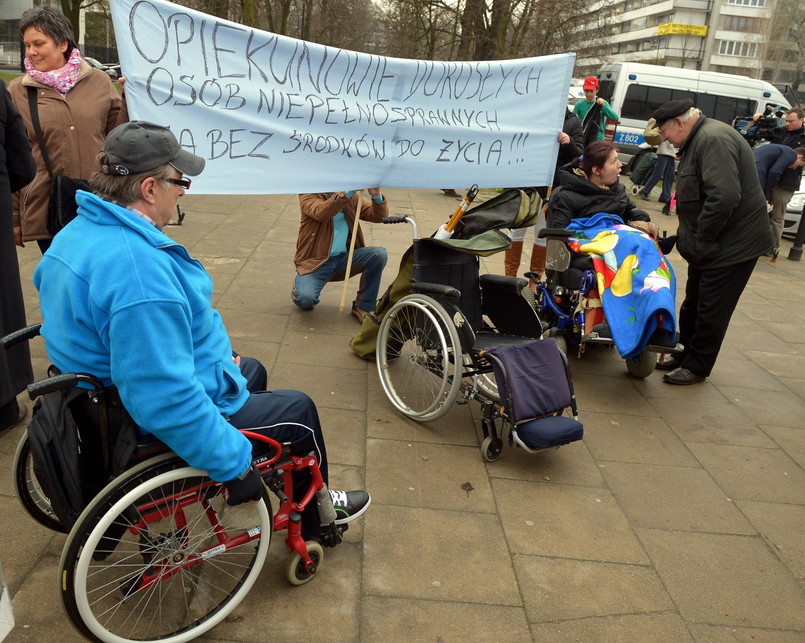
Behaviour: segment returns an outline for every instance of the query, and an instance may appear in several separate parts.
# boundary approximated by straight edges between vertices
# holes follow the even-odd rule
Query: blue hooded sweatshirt
[[[239,477],[251,463],[251,443],[225,419],[238,411],[249,397],[245,379],[232,358],[231,344],[219,313],[211,307],[212,279],[199,262],[191,258],[185,249],[132,211],[83,191],[77,192],[78,216],[57,235],[34,272],[34,284],[39,292],[43,324],[42,331],[49,359],[63,372],[91,373],[107,386],[114,382],[126,409],[142,430],[154,434],[190,465],[207,471],[212,478],[223,482]]]

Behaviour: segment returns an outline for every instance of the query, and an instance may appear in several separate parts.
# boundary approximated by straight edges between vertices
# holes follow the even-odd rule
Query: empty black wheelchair
[[[510,424],[509,441],[532,452],[580,439],[582,435],[570,379],[563,356],[553,341],[540,340],[544,329],[531,303],[523,294],[527,280],[497,275],[479,275],[478,248],[434,239],[415,239],[413,247],[413,276],[409,294],[400,298],[383,317],[377,337],[376,358],[379,376],[384,391],[395,408],[408,417],[419,422],[429,422],[444,416],[456,401],[462,404],[474,399],[482,404],[482,423],[484,438],[480,452],[487,461],[495,461],[502,452],[502,423]],[[532,380],[535,385],[544,377],[546,362],[551,364],[550,389],[556,383],[559,372],[567,395],[545,396],[539,386],[530,389],[519,384]],[[538,395],[543,407],[529,418],[511,412],[521,406],[511,402],[523,395]],[[533,359],[510,362],[507,358],[510,351],[531,355]],[[561,418],[566,407],[571,409],[574,418]],[[525,420],[536,421],[527,429],[518,429]],[[407,216],[398,219],[413,223]]]

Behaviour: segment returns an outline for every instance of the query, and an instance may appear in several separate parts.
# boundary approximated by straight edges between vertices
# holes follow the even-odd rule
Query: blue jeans
[[[657,156],[658,157],[652,174],[646,182],[641,192],[644,196],[648,196],[651,191],[658,181],[662,178],[663,184],[660,199],[670,203],[675,170],[675,157],[663,154]]]
[[[355,248],[350,274],[361,272],[361,281],[354,305],[368,312],[374,311],[383,270],[387,261],[387,250],[382,247],[369,246],[371,247]],[[310,309],[319,303],[319,296],[325,284],[329,281],[342,281],[345,275],[348,253],[328,257],[324,263],[311,273],[296,276],[293,293],[293,301],[299,308]]]

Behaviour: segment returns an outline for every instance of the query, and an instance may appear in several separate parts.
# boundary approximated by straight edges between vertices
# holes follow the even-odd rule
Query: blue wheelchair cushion
[[[516,427],[516,432],[522,442],[531,448],[547,448],[566,444],[583,438],[583,424],[568,416],[550,416],[542,418],[536,419],[525,422]]]

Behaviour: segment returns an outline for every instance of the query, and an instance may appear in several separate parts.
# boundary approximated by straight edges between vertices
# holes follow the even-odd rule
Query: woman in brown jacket
[[[103,146],[107,133],[129,119],[124,99],[104,71],[94,69],[82,59],[75,43],[71,24],[63,14],[49,6],[40,6],[25,11],[20,21],[19,31],[25,46],[26,56],[25,60],[26,74],[9,82],[9,91],[16,106],[23,117],[27,134],[37,165],[37,174],[32,182],[14,195],[14,230],[16,245],[23,246],[23,241],[37,241],[43,254],[50,244],[51,236],[47,226],[47,213],[51,182],[32,122],[29,104],[28,87],[36,91],[37,109],[45,146],[53,174],[85,179],[98,169],[96,157]]]

